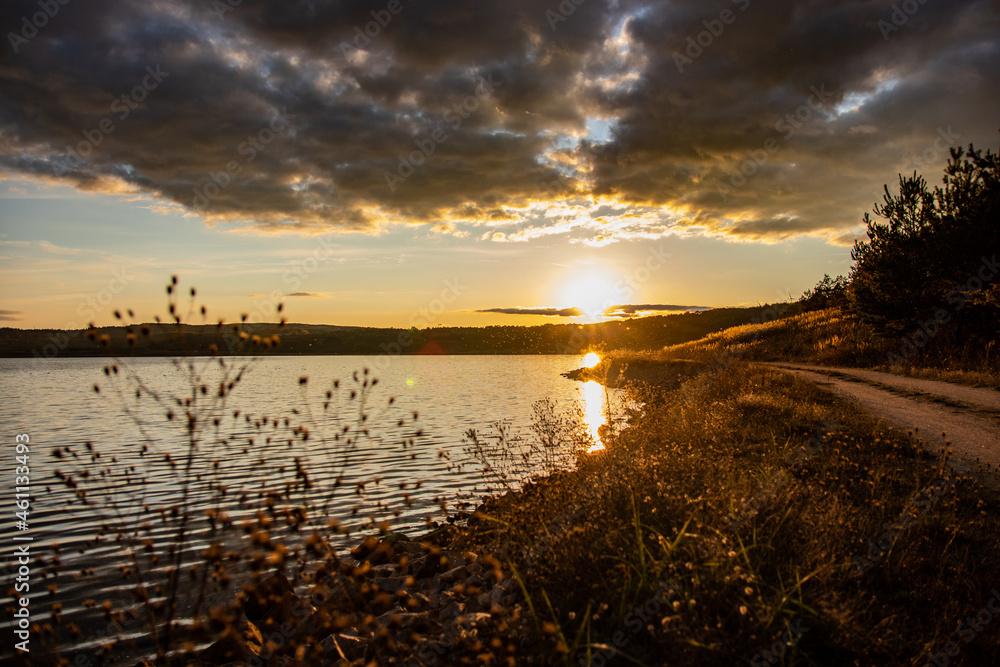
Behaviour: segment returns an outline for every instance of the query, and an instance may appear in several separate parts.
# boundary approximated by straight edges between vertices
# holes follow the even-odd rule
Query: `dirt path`
[[[962,473],[983,473],[995,484],[1000,470],[1000,393],[991,389],[967,387],[944,382],[898,376],[887,373],[847,368],[836,368],[787,363],[767,363],[763,365],[783,370],[813,381],[834,393],[852,399],[868,412],[905,431],[913,431],[925,444],[928,450],[936,453],[946,446],[953,448],[952,466]]]

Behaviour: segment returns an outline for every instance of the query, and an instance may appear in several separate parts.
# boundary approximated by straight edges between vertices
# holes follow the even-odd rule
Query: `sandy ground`
[[[788,363],[763,363],[813,381],[832,392],[857,402],[863,409],[904,431],[913,431],[930,451],[937,453],[946,446],[953,449],[952,465],[958,472],[975,474],[990,481],[992,487],[1000,478],[1000,393],[991,389],[967,387],[950,383],[899,376],[886,373],[848,368],[822,367]]]

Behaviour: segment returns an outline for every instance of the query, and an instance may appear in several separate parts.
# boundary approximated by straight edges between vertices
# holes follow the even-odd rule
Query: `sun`
[[[582,366],[586,368],[592,368],[597,365],[601,362],[601,358],[598,354],[593,352],[590,352],[586,354],[581,362]]]
[[[611,277],[597,273],[593,273],[578,278],[569,283],[563,290],[563,301],[567,306],[577,308],[587,317],[596,318],[604,316],[607,309],[619,303],[614,281]]]

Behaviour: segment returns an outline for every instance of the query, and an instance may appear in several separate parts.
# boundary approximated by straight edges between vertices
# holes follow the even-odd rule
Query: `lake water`
[[[0,500],[14,514],[15,434],[30,434],[31,511],[27,531],[14,531],[18,537],[31,537],[31,553],[46,560],[32,565],[31,595],[33,622],[43,621],[55,601],[62,605],[63,618],[85,628],[79,641],[59,640],[64,657],[99,643],[85,631],[96,615],[85,600],[125,599],[119,565],[124,547],[112,538],[91,544],[103,524],[131,529],[183,500],[184,479],[191,480],[185,504],[200,516],[212,508],[240,516],[269,492],[300,482],[299,463],[310,481],[300,492],[353,530],[366,530],[382,520],[411,533],[455,510],[459,498],[475,503],[485,486],[478,466],[466,453],[462,435],[471,427],[489,433],[492,422],[509,420],[513,432],[529,438],[534,404],[543,399],[555,400],[558,411],[577,411],[594,440],[603,419],[604,388],[563,378],[560,374],[581,366],[581,355],[526,356],[382,356],[378,368],[364,375],[370,356],[229,358],[223,368],[218,360],[198,359],[190,366],[162,358],[131,358],[106,377],[104,359],[0,360],[0,417],[5,441]],[[153,521],[143,537],[168,542],[173,539],[174,523]],[[197,456],[188,461],[187,411],[197,416]],[[16,566],[12,536],[3,547],[5,587]],[[52,546],[59,544],[59,577],[41,578],[52,571]],[[241,381],[221,399],[218,385],[232,381],[242,369]],[[73,490],[56,478],[56,471],[72,477]],[[72,496],[86,491],[87,507]],[[88,577],[66,576],[93,567]],[[10,636],[10,624],[5,618],[1,631]],[[205,548],[196,538],[189,549]],[[55,596],[45,589],[55,583]]]

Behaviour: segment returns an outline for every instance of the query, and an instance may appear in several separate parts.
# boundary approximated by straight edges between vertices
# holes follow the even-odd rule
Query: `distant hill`
[[[93,331],[1,328],[0,333],[0,357],[159,356],[212,354],[213,349],[224,355],[273,354],[288,355],[469,354],[574,354],[594,348],[643,350],[656,349],[699,339],[713,332],[759,320],[767,305],[753,308],[723,308],[703,312],[629,319],[593,324],[551,324],[532,326],[447,327],[423,329],[402,329],[300,324],[201,325],[147,324],[99,328]],[[788,305],[788,315],[799,311],[796,305]],[[279,336],[275,347],[273,336]]]

